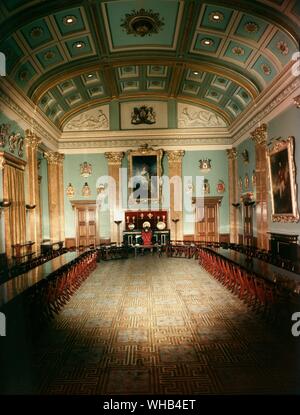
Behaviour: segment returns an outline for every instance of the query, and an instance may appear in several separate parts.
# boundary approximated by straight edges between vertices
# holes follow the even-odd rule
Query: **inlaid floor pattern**
[[[300,393],[300,366],[299,339],[279,335],[248,309],[246,305],[221,285],[193,260],[166,258],[147,255],[142,257],[100,263],[95,271],[84,283],[56,319],[44,333],[33,356],[34,393],[45,394],[195,394]]]

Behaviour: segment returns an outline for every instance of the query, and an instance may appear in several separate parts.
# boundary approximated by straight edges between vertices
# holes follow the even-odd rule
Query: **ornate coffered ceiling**
[[[47,116],[50,121],[62,130],[70,118],[81,112],[114,100],[127,101],[143,98],[166,100],[171,98],[203,107],[213,111],[229,125],[244,113],[264,90],[278,78],[298,48],[300,13],[300,2],[296,0],[193,1],[189,0],[116,1],[84,0],[46,1],[2,0],[0,4],[0,50],[6,54],[8,79],[20,90]],[[140,14],[144,18],[136,20]]]

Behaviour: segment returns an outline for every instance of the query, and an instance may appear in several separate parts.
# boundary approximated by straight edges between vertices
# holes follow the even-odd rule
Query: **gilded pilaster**
[[[50,227],[50,235],[51,239],[58,241],[64,241],[64,197],[63,174],[63,165],[64,155],[56,152],[49,152],[51,151],[43,153],[48,163],[48,187],[49,205]]]
[[[176,194],[176,188],[172,185],[170,188],[170,215],[169,222],[171,233],[171,239],[183,240],[183,202],[182,185],[180,190],[180,194]],[[184,150],[174,150],[172,151],[167,151],[166,154],[168,158],[169,170],[169,180],[176,176],[180,177],[182,180],[182,160],[184,156],[185,152]],[[171,219],[178,219],[176,225]]]
[[[257,234],[257,244],[258,248],[265,249],[269,248],[268,238],[267,234],[268,228],[268,179],[267,156],[266,146],[267,142],[267,124],[263,124],[250,133],[252,139],[255,143],[256,161],[256,212]]]
[[[31,206],[36,206],[32,209],[29,209],[28,214],[29,215],[28,220],[29,240],[35,242],[35,249],[39,249],[40,241],[41,243],[40,220],[40,201],[39,188],[38,175],[37,154],[37,150],[39,145],[42,140],[29,130],[26,130],[25,139],[27,162],[26,170],[27,176],[27,198],[26,203]]]
[[[105,152],[104,154],[107,160],[108,164],[108,175],[114,180],[115,184],[115,189],[110,186],[109,189],[109,198],[110,212],[111,234],[111,242],[117,242],[118,238],[118,231],[117,226],[114,222],[116,213],[120,211],[121,205],[120,194],[119,171],[122,161],[124,157],[124,152]]]
[[[238,198],[238,185],[237,162],[237,152],[236,148],[232,148],[227,150],[228,161],[228,165],[229,199],[230,224],[230,242],[234,243],[238,243],[238,213],[236,208],[232,204],[237,202]]]

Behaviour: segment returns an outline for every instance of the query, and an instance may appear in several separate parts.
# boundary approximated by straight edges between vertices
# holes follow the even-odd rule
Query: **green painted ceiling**
[[[175,98],[208,107],[226,119],[229,124],[250,105],[290,61],[293,53],[297,51],[300,31],[300,9],[298,0],[288,0],[194,1],[190,0],[114,1],[88,0],[42,1],[0,0],[0,51],[6,53],[8,76],[11,82],[21,90],[47,115],[51,122],[62,128],[69,118],[78,112],[113,99],[127,100],[145,97],[160,99]],[[155,14],[160,23],[159,29],[153,35],[139,36],[129,33],[124,23],[129,16],[142,8]]]

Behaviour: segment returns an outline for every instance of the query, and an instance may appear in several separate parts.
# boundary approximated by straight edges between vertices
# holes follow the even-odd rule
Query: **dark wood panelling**
[[[295,261],[300,257],[300,248],[297,242],[298,240],[298,235],[283,234],[273,233],[270,232],[270,249],[274,255],[279,255],[280,257]]]
[[[219,242],[222,243],[229,243],[230,241],[230,234],[220,234],[219,238]]]
[[[76,238],[65,238],[65,246],[67,249],[72,248],[76,246]]]
[[[184,241],[194,241],[194,235],[184,235],[183,238]]]

